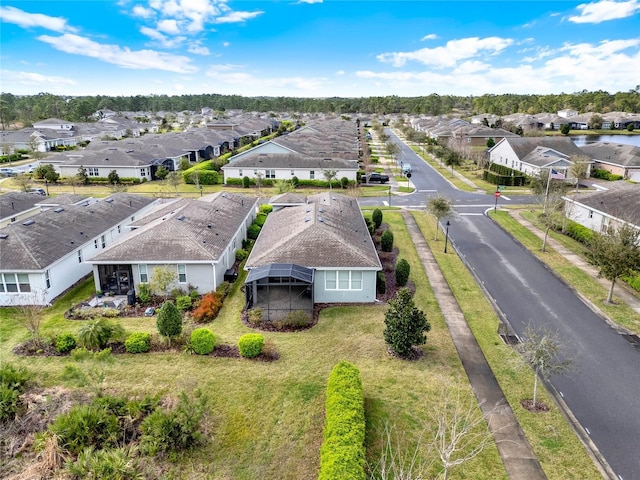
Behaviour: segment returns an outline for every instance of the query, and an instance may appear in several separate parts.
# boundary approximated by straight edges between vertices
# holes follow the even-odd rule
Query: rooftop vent
[[[0,235],[0,239],[6,239],[8,238],[8,234],[4,233],[3,233],[1,234]]]
[[[105,202],[110,203],[114,202],[113,201],[113,199],[111,198],[109,198],[105,200]]]
[[[23,224],[24,226],[28,226],[34,224],[35,222],[35,220],[31,219],[24,221]]]
[[[212,224],[207,224],[207,228],[211,229],[212,228]]]
[[[185,216],[183,215],[179,215],[177,218],[177,220],[183,221],[185,218]]]
[[[324,220],[325,219],[321,216],[319,216],[318,219],[319,222],[323,222]]]
[[[63,209],[65,208],[60,207],[58,209],[57,207],[54,211],[55,213],[59,213],[65,210]]]

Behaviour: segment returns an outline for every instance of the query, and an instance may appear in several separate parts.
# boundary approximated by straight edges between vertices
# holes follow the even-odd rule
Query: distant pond
[[[607,142],[640,146],[640,134],[635,134],[633,135],[572,135],[570,137],[577,146],[582,146],[597,142]]]

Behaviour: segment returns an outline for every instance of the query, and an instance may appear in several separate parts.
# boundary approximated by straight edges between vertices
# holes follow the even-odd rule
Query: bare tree
[[[32,182],[30,177],[24,174],[20,174],[15,177],[14,178],[14,182],[19,186],[22,191],[27,192],[28,192],[32,185]]]
[[[166,180],[167,184],[173,187],[175,191],[176,195],[178,187],[181,183],[181,177],[179,173],[175,171],[174,171],[167,173]]]
[[[29,333],[33,341],[37,344],[41,342],[41,337],[40,330],[44,319],[45,301],[45,292],[42,290],[35,290],[23,296],[21,294],[21,299],[27,300],[20,305],[16,305],[17,318],[19,322]]]
[[[563,347],[560,342],[558,334],[543,327],[536,328],[530,325],[525,329],[524,338],[517,346],[517,349],[521,354],[525,361],[534,370],[534,379],[533,396],[531,408],[535,411],[539,405],[537,401],[537,390],[539,377],[546,381],[550,376],[564,373],[572,366],[572,360],[568,358],[563,358],[562,351]]]
[[[178,275],[175,266],[166,265],[162,266],[154,267],[150,280],[150,286],[153,292],[159,295],[163,295],[166,301],[169,292],[169,288],[175,283],[178,278]]]

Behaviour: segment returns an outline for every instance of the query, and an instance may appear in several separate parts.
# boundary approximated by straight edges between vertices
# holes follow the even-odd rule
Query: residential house
[[[92,264],[96,289],[125,295],[130,289],[138,289],[140,283],[149,283],[156,267],[168,267],[176,270],[176,282],[174,286],[185,291],[189,288],[195,288],[201,293],[213,292],[224,281],[225,273],[234,266],[236,250],[241,249],[249,227],[255,218],[258,199],[226,192],[220,192],[198,199],[172,199],[145,217],[139,217],[128,225],[132,232],[88,261]]]
[[[12,191],[4,194],[0,196],[0,228],[15,222],[20,222],[45,210],[88,200],[86,196],[65,194],[54,197],[44,197],[38,194]]]
[[[382,266],[356,199],[351,197],[330,192],[309,196],[306,204],[287,207],[270,213],[246,262],[245,268],[249,273],[245,284],[246,308],[263,308],[263,318],[278,319],[294,310],[312,312],[314,303],[371,303],[376,301],[376,277]]]
[[[640,229],[640,185],[620,182],[609,190],[564,197],[565,203],[565,215],[570,219],[596,232],[600,232],[611,225],[618,225],[626,223]]]
[[[632,145],[612,143],[608,142],[597,142],[579,147],[585,154],[593,159],[594,163],[593,168],[605,170],[613,174],[620,175],[625,179],[640,182],[640,147]]]
[[[0,306],[28,305],[32,304],[47,305],[73,285],[92,271],[92,267],[87,261],[126,233],[126,225],[136,220],[137,216],[143,214],[155,202],[153,198],[124,193],[118,193],[104,199],[88,199],[80,204],[71,204],[48,209],[19,222],[14,222],[0,229]]]
[[[530,176],[536,176],[542,169],[553,169],[563,174],[569,179],[570,175],[569,168],[577,157],[584,158],[588,155],[576,145],[569,137],[547,137],[530,137],[504,138],[489,150],[490,162],[508,167]]]
[[[571,109],[564,109],[557,111],[557,115],[563,118],[567,118],[567,119],[578,115],[579,112],[575,110]]]

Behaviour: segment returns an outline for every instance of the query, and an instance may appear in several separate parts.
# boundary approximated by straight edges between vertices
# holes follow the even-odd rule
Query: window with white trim
[[[100,239],[101,241],[101,247],[104,249],[106,246],[106,236],[104,235],[102,235]]]
[[[311,180],[315,179],[315,171],[311,170],[309,173],[310,177]]]
[[[293,170],[291,170],[291,176],[295,176],[295,171]]]
[[[276,175],[275,170],[265,170],[265,178],[270,179],[275,179],[276,177]]]
[[[147,266],[146,264],[143,264],[139,265],[139,274],[140,282],[143,283],[147,283],[148,281],[148,275]]]
[[[239,169],[239,177],[243,177],[243,170],[241,169]]]
[[[46,270],[45,273],[45,278],[46,288],[50,288],[51,286],[50,275],[49,270]]]
[[[98,177],[99,175],[99,169],[94,167],[89,167],[88,169],[87,167],[87,172],[88,176]]]
[[[77,255],[78,259],[78,263],[82,263],[83,262],[82,251],[83,250],[78,250]]]
[[[187,283],[186,269],[186,265],[184,264],[178,264],[177,268],[178,272],[178,282],[181,283]]]
[[[3,274],[0,274],[0,292],[17,293],[27,293],[31,291],[28,274],[22,273],[7,273]]]
[[[363,280],[362,272],[360,271],[336,270],[338,271],[325,271],[325,290],[362,290]]]
[[[96,239],[94,239],[94,246],[96,250],[98,247],[98,240]]]

